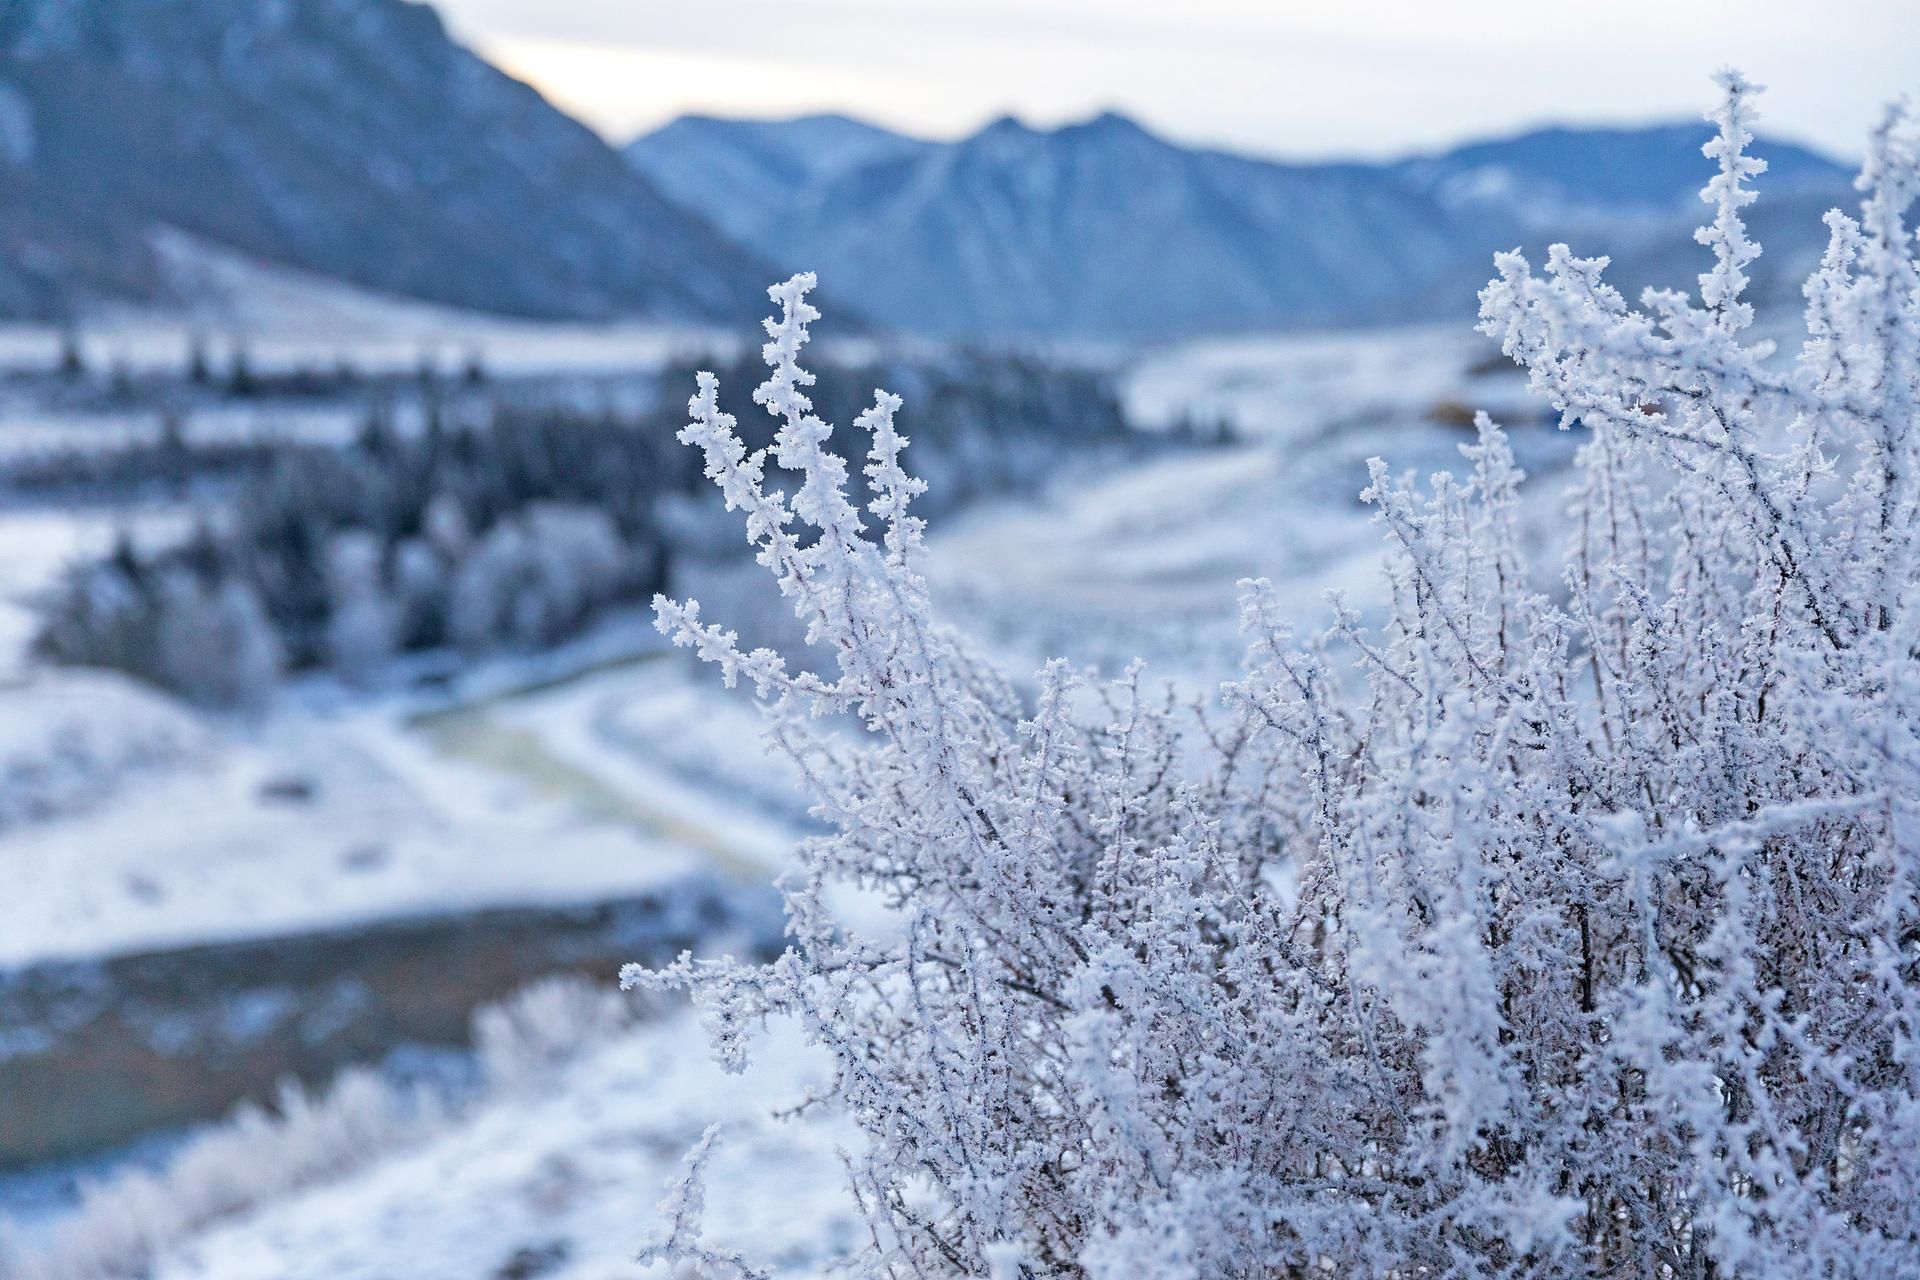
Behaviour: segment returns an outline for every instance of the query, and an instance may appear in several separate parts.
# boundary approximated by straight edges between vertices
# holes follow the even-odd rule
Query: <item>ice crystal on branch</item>
[[[869,529],[805,394],[809,276],[777,287],[760,402],[782,421],[771,451],[747,451],[703,376],[687,432],[767,568],[837,671],[808,675],[702,621],[696,605],[659,601],[661,630],[753,688],[831,822],[788,885],[792,947],[769,967],[687,962],[630,981],[692,988],[723,1062],[740,1064],[760,1018],[796,1017],[835,1061],[832,1095],[868,1136],[849,1174],[872,1231],[856,1268],[873,1276],[1896,1276],[1920,1267],[1920,467],[1915,417],[1920,288],[1906,212],[1920,186],[1914,136],[1896,115],[1871,140],[1860,221],[1833,214],[1831,249],[1807,286],[1809,342],[1790,370],[1744,339],[1753,84],[1724,73],[1700,294],[1650,293],[1638,311],[1604,282],[1605,263],[1554,247],[1542,274],[1511,253],[1482,297],[1482,323],[1585,439],[1564,590],[1549,599],[1513,530],[1520,476],[1500,429],[1482,415],[1467,477],[1409,486],[1376,462],[1367,488],[1388,548],[1391,613],[1371,634],[1342,606],[1328,635],[1299,643],[1262,583],[1245,587],[1246,666],[1214,714],[1192,716],[1132,672],[1101,690],[1055,661],[1026,700],[935,621],[918,568],[922,536],[888,394],[859,420],[871,437]],[[897,907],[899,927],[869,935],[836,919],[821,894],[854,881]],[[747,1265],[696,1243],[697,1159],[658,1255]],[[820,731],[819,712],[858,715],[857,740]],[[799,479],[791,499],[768,488],[769,462]]]

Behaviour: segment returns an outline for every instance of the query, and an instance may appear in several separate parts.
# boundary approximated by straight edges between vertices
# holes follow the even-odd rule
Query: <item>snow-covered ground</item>
[[[856,1140],[845,1125],[814,1117],[781,1123],[772,1114],[800,1104],[824,1067],[790,1026],[774,1026],[746,1075],[726,1076],[702,1054],[697,1029],[684,1016],[623,1036],[531,1090],[503,1093],[417,1147],[378,1163],[356,1177],[312,1189],[209,1231],[160,1259],[152,1280],[442,1280],[514,1276],[561,1280],[672,1277],[671,1267],[638,1268],[632,1259],[656,1226],[654,1205],[707,1123],[727,1125],[707,1177],[710,1233],[788,1277],[820,1276],[863,1232],[834,1149]]]
[[[455,372],[469,355],[481,358],[489,370],[505,374],[592,372],[653,367],[691,351],[735,350],[743,340],[739,333],[657,324],[569,324],[521,320],[431,304],[377,292],[254,259],[175,231],[156,232],[155,245],[179,295],[195,300],[189,310],[106,307],[85,315],[75,331],[83,353],[96,369],[118,364],[132,370],[184,368],[191,344],[202,341],[216,363],[243,347],[254,369],[331,368],[342,361],[364,374],[415,371],[424,360]],[[0,370],[50,368],[66,336],[45,325],[0,325]]]
[[[1128,409],[1145,424],[1168,424],[1184,415],[1204,422],[1225,420],[1247,435],[1270,440],[1300,440],[1346,421],[1425,413],[1434,404],[1458,397],[1473,368],[1497,353],[1489,342],[1461,324],[1330,333],[1293,333],[1196,340],[1147,353],[1124,377],[1123,390]],[[1502,369],[1496,377],[1503,393],[1519,389],[1519,376]]]
[[[0,811],[0,861],[9,869],[8,927],[0,931],[0,966],[351,925],[394,917],[495,907],[588,903],[637,894],[706,867],[744,878],[770,879],[795,830],[755,807],[732,802],[725,785],[700,787],[663,764],[656,748],[606,733],[596,708],[666,692],[689,714],[696,700],[724,697],[700,684],[673,688],[638,668],[615,667],[542,692],[492,697],[422,716],[402,697],[319,709],[290,704],[256,721],[203,716],[115,678],[47,673],[0,690],[0,773],[10,800]],[[743,770],[760,751],[757,735],[746,735],[732,769]],[[714,713],[730,724],[742,709],[719,706]]]
[[[353,693],[319,680],[293,684],[266,715],[249,719],[207,716],[116,680],[36,670],[25,654],[32,596],[69,556],[99,553],[124,514],[0,512],[0,777],[39,779],[48,802],[0,811],[0,864],[8,879],[0,967],[491,906],[588,902],[639,892],[696,869],[770,880],[808,820],[790,770],[764,754],[752,706],[628,617],[558,654],[493,662],[460,674],[451,690]],[[1129,407],[1147,422],[1228,421],[1236,444],[1167,454],[1029,499],[979,506],[933,530],[929,568],[939,606],[1019,676],[1056,654],[1113,669],[1140,654],[1161,674],[1210,681],[1237,661],[1236,581],[1267,575],[1311,627],[1332,587],[1363,608],[1378,600],[1381,535],[1356,497],[1373,454],[1401,469],[1459,468],[1463,405],[1486,406],[1508,421],[1523,465],[1536,476],[1528,506],[1540,536],[1551,536],[1562,468],[1577,441],[1554,430],[1471,332],[1420,330],[1199,342],[1146,354],[1124,382]],[[716,1233],[793,1275],[812,1275],[857,1232],[831,1148],[848,1138],[831,1116],[769,1126],[767,1113],[798,1098],[815,1063],[787,1028],[775,1026],[759,1072],[731,1081],[709,1066],[690,1020],[678,1016],[628,1029],[529,1090],[492,1093],[411,1140],[187,1231],[157,1255],[152,1275],[169,1280],[631,1276],[662,1182],[709,1119],[739,1122],[714,1164],[710,1202]],[[587,360],[591,345],[559,333],[510,337],[494,359]],[[411,366],[421,329],[368,338]],[[633,355],[634,336],[601,331],[593,340]],[[156,537],[177,513],[145,513]]]
[[[1396,474],[1465,470],[1459,446],[1472,442],[1471,407],[1485,408],[1506,425],[1519,462],[1536,478],[1528,491],[1530,523],[1537,536],[1550,536],[1560,506],[1561,470],[1570,462],[1577,439],[1550,426],[1518,375],[1483,338],[1459,327],[1253,337],[1194,342],[1147,355],[1126,375],[1122,390],[1131,413],[1146,425],[1169,425],[1183,418],[1232,425],[1240,444],[1157,459],[1081,486],[1055,489],[1038,501],[976,509],[934,531],[931,572],[941,606],[1023,673],[1055,654],[1113,672],[1138,655],[1158,674],[1212,681],[1238,662],[1237,583],[1244,578],[1269,577],[1307,632],[1331,616],[1323,595],[1338,589],[1362,612],[1382,599],[1381,534],[1357,496],[1367,483],[1367,459],[1382,456]]]
[[[598,1012],[607,997],[561,987],[535,988],[504,1006],[515,1028],[496,1011],[481,1014],[480,1088],[454,1097],[398,1091],[370,1077],[352,1078],[325,1094],[280,1106],[277,1120],[244,1114],[180,1145],[172,1163],[111,1173],[90,1185],[70,1215],[0,1236],[0,1274],[42,1280],[363,1280],[612,1279],[675,1276],[670,1267],[639,1268],[633,1257],[656,1226],[655,1205],[706,1125],[724,1126],[708,1172],[708,1223],[713,1234],[784,1276],[817,1276],[854,1243],[861,1228],[836,1153],[858,1149],[859,1137],[844,1120],[816,1110],[783,1117],[824,1082],[825,1060],[788,1025],[772,1024],[758,1039],[753,1063],[743,1075],[725,1075],[702,1051],[701,1033],[684,1011],[632,1024]]]

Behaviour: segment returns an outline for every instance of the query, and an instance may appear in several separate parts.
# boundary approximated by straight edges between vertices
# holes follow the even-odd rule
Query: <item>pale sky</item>
[[[955,136],[1008,112],[1043,126],[1118,108],[1170,137],[1281,156],[1392,155],[1549,122],[1636,122],[1697,115],[1712,95],[1707,76],[1718,65],[1734,63],[1772,90],[1761,103],[1769,131],[1851,154],[1887,99],[1920,92],[1920,0],[1314,0],[561,0],[437,0],[455,34],[617,142],[687,111],[734,117],[837,110],[926,136]]]

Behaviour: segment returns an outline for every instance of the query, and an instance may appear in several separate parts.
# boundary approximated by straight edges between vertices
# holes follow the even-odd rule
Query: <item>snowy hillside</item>
[[[132,5],[103,0],[20,0],[0,8],[0,316],[58,316],[92,299],[166,298],[170,282],[149,241],[155,226],[170,226],[264,259],[362,285],[471,309],[548,316],[750,320],[769,272],[695,216],[663,198],[592,132],[451,40],[431,7],[391,0],[231,5],[221,0]]]
[[[934,145],[840,115],[814,115],[774,121],[735,121],[688,114],[631,142],[623,154],[668,197],[706,214],[715,226],[744,243],[758,243],[777,233],[776,225],[795,204],[859,167],[915,156]]]
[[[1586,218],[1607,225],[1635,216],[1665,221],[1677,214],[1697,216],[1703,147],[1714,135],[1705,122],[1628,129],[1553,127],[1460,146],[1436,155],[1408,159],[1395,170],[1451,207],[1487,205],[1515,214],[1529,227],[1557,228]],[[1774,196],[1812,190],[1830,193],[1851,183],[1853,172],[1827,157],[1786,141],[1764,140],[1759,146],[1768,163],[1766,187]]]

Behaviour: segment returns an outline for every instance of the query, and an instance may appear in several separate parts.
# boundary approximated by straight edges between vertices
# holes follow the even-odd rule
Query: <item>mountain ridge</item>
[[[1174,142],[1114,110],[1046,129],[1006,116],[952,142],[914,138],[866,121],[825,113],[769,121],[683,116],[616,152],[589,129],[451,39],[436,12],[408,0],[5,0],[0,5],[0,315],[66,322],[103,302],[182,305],[154,235],[174,230],[254,259],[429,303],[540,318],[741,324],[762,314],[765,284],[795,270],[818,270],[844,319],[946,338],[1166,338],[1198,333],[1426,318],[1466,308],[1496,249],[1561,240],[1612,254],[1630,284],[1690,262],[1707,125],[1536,129],[1391,161],[1287,161]],[[1754,213],[1774,235],[1754,275],[1757,296],[1786,296],[1825,238],[1815,217],[1826,202],[1848,199],[1846,170],[1810,149],[1765,138],[1755,148],[1773,163]]]
[[[1618,251],[1627,277],[1669,265],[1689,246],[1709,165],[1698,149],[1712,132],[1705,123],[1675,122],[1635,128],[1550,126],[1387,161],[1285,161],[1171,142],[1119,112],[1044,129],[1006,115],[951,143],[920,139],[838,116],[839,126],[886,138],[864,162],[807,155],[808,135],[820,119],[703,120],[696,131],[671,123],[628,144],[626,158],[696,210],[724,201],[729,231],[782,269],[812,269],[886,323],[945,336],[1176,336],[1187,333],[1437,316],[1469,306],[1496,250],[1557,239]],[[1773,165],[1760,188],[1775,204],[1843,198],[1850,174],[1834,161],[1799,145],[1762,137],[1753,148]],[[1773,230],[1788,241],[1756,278],[1757,293],[1778,293],[1821,242],[1818,218],[1796,216]],[[702,181],[746,149],[778,150],[799,180],[760,185]]]

